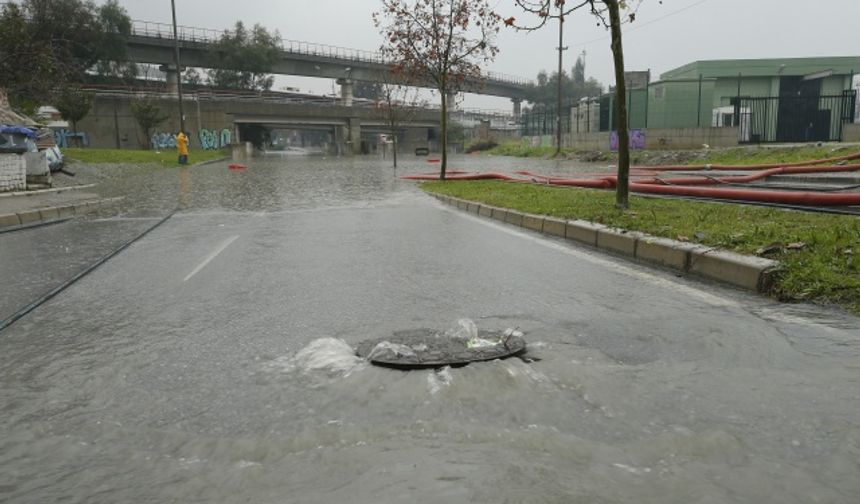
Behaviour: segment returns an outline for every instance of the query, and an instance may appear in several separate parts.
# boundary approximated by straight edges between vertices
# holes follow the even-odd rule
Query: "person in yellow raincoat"
[[[188,162],[188,147],[189,139],[182,130],[176,135],[176,144],[179,158],[178,161],[180,165],[186,165]]]

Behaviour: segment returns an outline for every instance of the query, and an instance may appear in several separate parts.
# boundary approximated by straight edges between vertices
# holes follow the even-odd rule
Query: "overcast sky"
[[[625,27],[626,66],[628,70],[651,70],[654,79],[664,72],[696,60],[775,57],[852,56],[860,55],[858,28],[860,21],[860,0],[643,0],[635,22]],[[279,30],[283,38],[376,51],[382,40],[371,20],[371,13],[380,7],[380,0],[176,0],[178,24],[219,29],[230,27],[238,20]],[[501,53],[487,70],[532,78],[542,69],[552,71],[557,65],[557,24],[529,34],[504,28],[496,41]],[[565,45],[571,48],[565,55],[565,67],[569,72],[577,55],[586,50],[586,72],[606,85],[613,81],[613,67],[607,32],[585,11],[565,24]],[[170,0],[120,0],[133,19],[170,22]],[[278,80],[277,86],[289,85],[317,93],[332,93],[331,80],[286,77]],[[501,98],[468,96],[464,105],[469,107],[509,109],[509,102]],[[496,0],[496,9],[501,15],[527,20],[514,6],[514,0]]]

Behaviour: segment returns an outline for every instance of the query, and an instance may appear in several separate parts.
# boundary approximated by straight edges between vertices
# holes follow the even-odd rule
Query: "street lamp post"
[[[182,80],[180,62],[179,44],[177,22],[176,17],[175,0],[171,0],[171,1],[174,41],[174,61],[177,78],[177,85],[178,101],[180,120],[180,131],[185,132],[185,117],[183,107],[183,103]]]
[[[569,48],[563,46],[564,3],[562,1],[559,5],[559,36],[558,57],[558,70],[557,77],[558,81],[557,98],[556,137],[557,148],[556,155],[560,155],[562,150],[562,118],[563,96],[563,83],[562,79],[563,65],[563,52]]]

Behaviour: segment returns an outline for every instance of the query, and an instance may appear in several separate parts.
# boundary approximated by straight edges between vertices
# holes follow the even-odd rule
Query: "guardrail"
[[[191,101],[239,101],[291,105],[312,105],[328,107],[343,106],[340,98],[324,96],[315,97],[303,96],[298,97],[269,92],[244,92],[232,90],[208,89],[189,90],[185,91],[185,99]],[[106,85],[88,84],[80,87],[85,91],[106,97],[175,99],[177,95],[161,88],[134,88]],[[518,120],[510,113],[505,111],[486,109],[465,108],[450,110],[450,116],[454,119],[482,119],[501,120],[510,122]],[[371,100],[359,99],[354,99],[352,103],[353,108],[371,109],[381,107],[380,103]],[[426,111],[438,111],[441,106],[437,103],[431,103],[420,107],[406,106],[406,108],[414,108]]]
[[[330,58],[356,62],[383,64],[387,62],[381,53],[331,45],[279,38],[279,45],[282,51],[289,53]],[[196,43],[209,44],[218,42],[224,34],[231,34],[230,30],[217,30],[185,26],[177,26],[177,38],[182,41]],[[138,20],[133,20],[132,25],[132,35],[143,37],[173,40],[173,28],[171,24]],[[488,80],[522,86],[526,86],[532,83],[529,79],[495,72],[486,72],[484,75]]]
[[[281,95],[269,92],[243,92],[231,90],[207,89],[188,90],[184,94],[185,99],[192,102],[201,100],[210,101],[243,101],[250,102],[295,105],[344,106],[340,98],[323,96],[315,97],[304,96],[300,97]],[[178,95],[160,87],[144,88],[135,88],[90,84],[81,86],[82,90],[101,96],[111,97],[175,99]],[[355,98],[352,102],[351,108],[377,108],[381,105],[375,101]],[[438,110],[438,104],[421,107],[405,107],[426,110]]]

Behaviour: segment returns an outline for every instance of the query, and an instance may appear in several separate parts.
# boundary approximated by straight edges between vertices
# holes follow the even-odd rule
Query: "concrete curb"
[[[28,191],[17,191],[0,193],[0,198],[5,197],[29,196],[52,193],[58,193],[95,187],[98,184],[87,184],[85,185],[79,185],[36,190]]]
[[[115,203],[124,199],[124,196],[104,199],[92,200],[84,201],[69,205],[52,207],[46,207],[21,211],[16,213],[0,214],[0,231],[9,231],[14,229],[30,227],[41,224],[50,223],[56,221],[69,219],[75,216],[83,215],[100,207]]]
[[[780,268],[779,262],[768,259],[743,255],[719,249],[607,227],[600,224],[579,220],[567,221],[551,217],[528,214],[512,210],[498,208],[448,196],[433,194],[442,202],[477,215],[590,246],[613,254],[635,259],[641,262],[690,274],[760,293],[766,292],[772,287]]]

